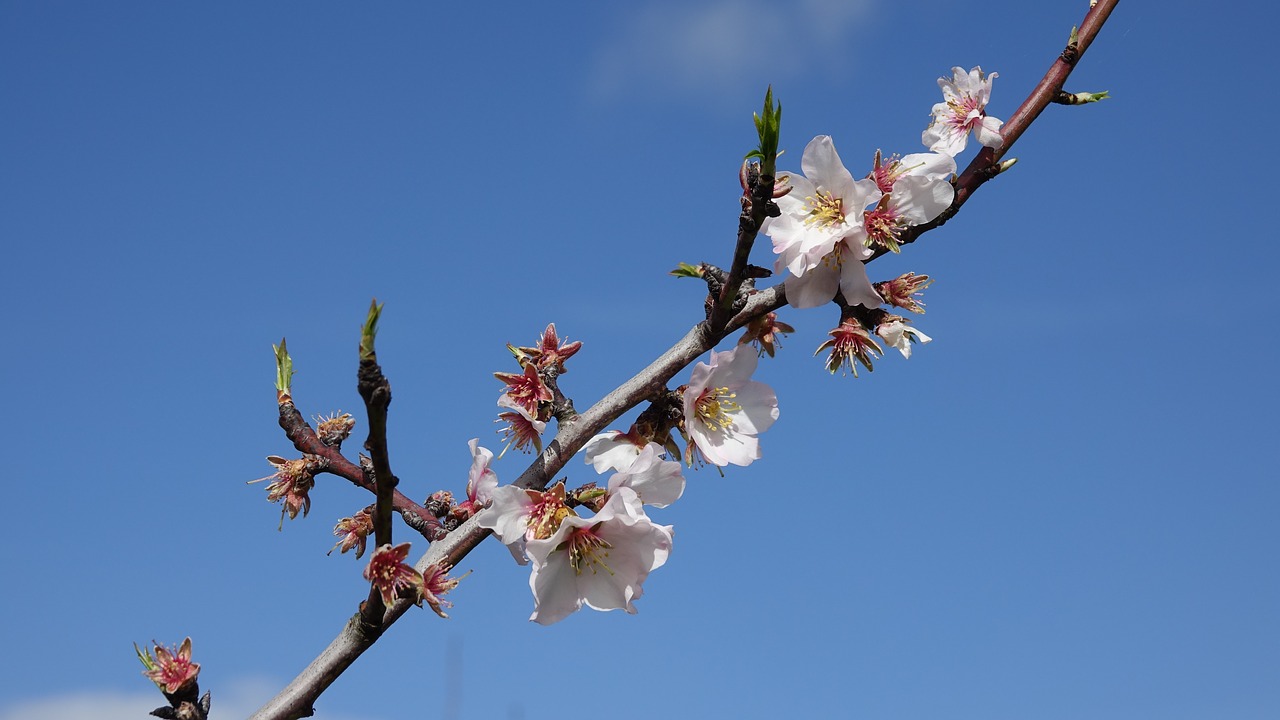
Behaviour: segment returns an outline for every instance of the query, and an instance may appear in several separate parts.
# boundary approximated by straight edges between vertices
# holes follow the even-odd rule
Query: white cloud
[[[53,697],[31,700],[0,708],[0,720],[142,720],[152,710],[166,703],[159,691],[129,693],[81,690]],[[233,683],[224,691],[214,688],[211,715],[217,718],[242,718],[250,716],[280,688],[263,680],[241,680]],[[328,720],[372,720],[368,718],[337,717],[325,712],[324,717]]]
[[[704,2],[657,0],[641,5],[620,5],[620,12],[630,13],[614,36],[603,35],[593,77],[595,93],[605,98],[657,89],[699,96],[722,95],[791,77],[818,63],[840,57],[851,42],[854,27],[870,6],[870,0],[711,0]]]

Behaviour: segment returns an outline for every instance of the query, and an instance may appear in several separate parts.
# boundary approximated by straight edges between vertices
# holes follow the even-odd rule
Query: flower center
[[[806,224],[814,224],[824,228],[836,225],[843,225],[845,221],[842,205],[842,199],[835,197],[832,193],[818,190],[815,195],[806,198],[809,210],[809,217],[805,219]]]
[[[532,509],[527,521],[527,537],[531,539],[546,539],[551,537],[558,529],[565,517],[575,513],[565,505],[562,498],[551,492],[539,493],[542,497]]]
[[[949,101],[947,105],[952,109],[952,115],[949,121],[955,127],[967,130],[984,115],[984,110],[979,103],[979,99],[975,96],[966,96]]]
[[[864,217],[864,225],[867,232],[867,238],[865,242],[867,247],[877,244],[894,252],[899,252],[899,246],[897,240],[899,235],[906,226],[905,218],[901,217],[893,208],[886,205],[877,208],[866,213]]]
[[[728,413],[738,412],[742,407],[731,398],[736,398],[736,393],[730,392],[727,387],[706,388],[699,397],[695,404],[695,411],[700,422],[713,431],[727,430],[733,426],[733,421]]]
[[[612,576],[615,572],[605,563],[612,545],[596,535],[592,529],[583,528],[574,531],[567,540],[570,564],[576,574],[581,575],[584,569],[590,569],[592,574],[597,574],[597,566]]]

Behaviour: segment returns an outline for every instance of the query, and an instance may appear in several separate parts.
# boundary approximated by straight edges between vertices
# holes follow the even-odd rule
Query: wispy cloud
[[[82,690],[57,696],[32,700],[0,708],[0,720],[84,720],[89,717],[95,720],[137,720],[148,717],[150,711],[166,703],[159,691],[128,693],[109,691],[96,692],[89,690]],[[233,683],[223,691],[214,688],[212,715],[221,718],[248,717],[280,688],[262,680],[242,680]],[[349,716],[339,719],[326,712],[325,717],[334,720],[372,720],[372,718],[353,718]]]
[[[704,2],[657,0],[648,3],[619,6],[623,15],[616,33],[603,33],[594,71],[593,84],[597,95],[605,98],[659,89],[696,96],[726,96],[745,88],[756,89],[763,82],[778,82],[803,71],[808,67],[840,57],[851,41],[854,28],[870,6],[871,0],[798,0],[790,3],[777,0],[711,0]]]

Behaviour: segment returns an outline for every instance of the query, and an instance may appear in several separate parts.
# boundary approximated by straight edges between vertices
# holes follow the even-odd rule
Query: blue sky
[[[678,261],[728,263],[737,221],[737,163],[754,142],[750,116],[769,82],[784,105],[782,168],[795,168],[810,137],[831,134],[849,166],[864,167],[875,151],[915,153],[942,75],[955,65],[998,71],[990,113],[1007,118],[1057,54],[1087,2],[724,2],[557,5],[500,2],[435,10],[417,4],[0,3],[0,232],[5,248],[3,381],[9,486],[0,639],[12,661],[0,680],[0,718],[137,717],[160,700],[133,660],[131,642],[192,639],[219,717],[243,715],[290,678],[337,632],[365,593],[360,561],[328,556],[333,522],[368,502],[340,479],[322,478],[310,517],[285,524],[252,480],[271,472],[262,456],[291,452],[275,421],[271,343],[286,335],[297,367],[294,396],[305,414],[361,410],[353,378],[358,327],[371,296],[386,302],[378,353],[393,384],[391,459],[408,495],[464,487],[472,436],[494,447],[495,371],[512,369],[504,343],[529,344],[549,321],[584,345],[562,387],[584,408],[681,336],[700,317],[701,287],[665,276]],[[638,616],[582,612],[549,629],[529,623],[527,576],[496,543],[471,554],[450,621],[412,612],[320,700],[318,718],[588,718],[706,717],[957,718],[1268,718],[1280,715],[1280,534],[1274,454],[1276,321],[1268,271],[1275,266],[1273,97],[1260,81],[1275,11],[1124,1],[1070,81],[1069,90],[1110,90],[1115,99],[1085,108],[1052,107],[1016,146],[1017,168],[983,188],[955,220],[869,270],[874,280],[913,271],[937,277],[917,326],[936,339],[907,360],[887,356],[862,378],[829,376],[812,353],[838,319],[833,308],[782,313],[798,330],[756,375],[779,391],[782,419],[763,437],[764,459],[744,470],[691,472],[685,498],[655,517],[677,528],[672,560],[649,578]],[[520,474],[525,458],[509,455],[494,467],[505,482]],[[566,469],[572,484],[591,479],[577,462]]]

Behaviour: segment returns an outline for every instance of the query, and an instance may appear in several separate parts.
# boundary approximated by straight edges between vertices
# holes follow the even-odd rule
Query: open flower
[[[758,355],[748,347],[739,345],[727,352],[712,352],[710,364],[698,363],[692,372],[690,382],[683,391],[683,404],[685,429],[692,443],[708,462],[718,466],[730,464],[746,466],[760,457],[758,434],[768,429],[779,416],[777,397],[768,385],[749,379],[758,364]],[[692,457],[691,447],[688,460]]]
[[[552,537],[528,541],[528,553],[533,562],[530,584],[535,600],[535,609],[529,620],[546,625],[556,622],[586,605],[600,611],[620,609],[632,614],[637,611],[632,602],[643,594],[642,585],[648,574],[665,563],[672,547],[673,531],[671,527],[657,525],[644,515],[639,497],[629,488],[623,487],[612,493],[600,512],[588,519],[572,515],[566,517]]]
[[[378,590],[385,605],[390,607],[402,590],[410,589],[414,591],[412,597],[416,604],[421,605],[424,586],[423,577],[415,569],[404,562],[412,545],[407,542],[394,546],[385,544],[375,550],[363,575]]]
[[[200,665],[191,661],[191,640],[188,636],[176,650],[171,650],[158,644],[154,645],[154,658],[147,652],[135,648],[146,669],[143,674],[154,682],[158,688],[167,694],[173,695],[185,686],[196,681],[200,670]]]
[[[511,485],[500,486],[491,492],[491,505],[477,516],[477,523],[482,527],[492,530],[502,543],[508,546],[514,558],[521,564],[526,563],[525,546],[528,540],[551,537],[564,519],[573,513],[565,504],[564,483],[559,483],[547,491],[528,490]]]
[[[901,158],[891,157],[885,161],[877,151],[870,177],[884,194],[874,209],[866,211],[864,218],[867,246],[873,248],[877,246],[895,252],[899,251],[898,237],[909,227],[932,221],[950,206],[954,197],[954,189],[948,178],[956,169],[955,159],[942,153],[918,153]]]
[[[773,239],[776,271],[788,270],[790,275],[785,281],[788,302],[798,308],[816,307],[833,299],[838,290],[850,305],[878,306],[881,300],[868,279],[863,261],[873,255],[865,242],[864,209],[878,201],[882,194],[873,180],[855,180],[842,163],[829,136],[816,136],[805,148],[801,163],[804,176],[781,172],[779,182],[786,182],[793,188],[790,193],[775,200],[782,214],[765,222],[760,230]]]
[[[959,67],[954,67],[952,79],[939,78],[938,83],[943,92],[944,101],[933,106],[932,110],[933,120],[922,134],[922,143],[932,151],[944,153],[953,157],[965,149],[970,130],[974,130],[977,141],[986,147],[999,148],[1004,143],[999,131],[1004,121],[987,116],[985,108],[989,101],[993,82],[999,73],[984,74],[979,66],[967,72]]]

